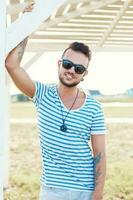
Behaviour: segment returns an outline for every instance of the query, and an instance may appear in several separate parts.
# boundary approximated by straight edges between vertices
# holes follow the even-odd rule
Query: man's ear
[[[83,77],[84,77],[88,74],[88,70],[87,69],[84,73]]]
[[[61,63],[61,62],[60,58],[57,63],[58,67],[60,67]]]
[[[84,81],[84,78],[88,73],[87,69],[84,73],[82,78],[81,81]]]

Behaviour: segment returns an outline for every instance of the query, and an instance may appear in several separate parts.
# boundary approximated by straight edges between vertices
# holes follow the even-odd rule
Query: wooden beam
[[[110,40],[111,39],[117,39],[117,40],[121,38],[124,40],[131,40],[132,39],[133,41],[133,35],[131,34],[120,34],[114,35],[116,34],[111,34],[108,39]]]
[[[65,4],[70,4],[68,3],[73,4],[78,4],[79,2],[79,0],[67,0]],[[89,1],[87,0],[82,0],[81,3],[89,3]]]
[[[13,13],[11,16],[11,22],[15,21],[18,17],[19,15],[18,14],[20,13]],[[18,4],[19,2],[19,0],[10,0],[11,5],[13,3],[14,3]]]
[[[56,39],[56,41],[46,42],[35,42],[37,43],[29,41],[28,45],[27,46],[27,52],[40,52],[40,53],[55,51],[62,51],[66,48],[67,48],[71,41],[72,42],[74,41],[70,40],[62,41],[58,42]],[[105,51],[112,52],[133,52],[133,45],[129,46],[128,44],[128,46],[126,45],[120,46],[116,44],[112,44],[106,45],[102,47],[97,47],[96,45],[92,45],[92,44],[86,41],[82,41],[82,42],[86,42],[87,45],[90,46],[91,50],[94,51],[107,52]]]
[[[78,21],[74,20],[76,21],[70,21],[67,23],[68,22],[62,24],[69,24],[69,25],[78,27],[80,24],[83,25],[85,25],[90,27],[99,26],[103,26],[101,27],[105,26],[109,26],[110,24],[110,22],[108,21],[104,22],[102,21],[89,21],[81,20],[83,21]]]
[[[49,27],[52,27],[60,23],[62,23],[68,21],[73,18],[75,18],[87,13],[90,13],[97,9],[102,8],[102,7],[107,5],[113,3],[117,2],[119,0],[106,0],[102,1],[102,0],[100,1],[96,4],[93,5],[93,4],[79,8],[79,9],[69,13],[63,16],[55,18],[56,19],[52,19],[52,21],[48,21],[43,24],[40,29],[45,29]]]
[[[53,12],[58,7],[63,4],[65,0],[51,0],[47,1],[43,0],[38,0],[35,5],[33,11],[29,13],[25,13],[10,26],[7,31],[7,44],[6,53],[10,52],[10,51],[26,37],[29,35],[38,28],[38,26],[42,24],[42,22],[50,16]]]
[[[93,32],[93,31],[98,32],[102,32],[106,31],[106,27],[94,27],[86,26],[82,26],[82,24],[76,27],[77,26],[71,26],[67,25],[69,26],[61,25],[57,27],[53,27],[45,29],[48,30],[55,30],[53,31],[59,30],[63,30],[61,31],[65,30],[64,31],[68,29],[70,30],[74,30],[78,29],[82,30],[82,32],[90,30],[88,31]],[[46,31],[44,30],[38,30],[41,31]]]
[[[53,35],[75,35],[73,34],[78,35],[83,35],[94,36],[92,35],[102,36],[102,35],[104,31],[93,31],[89,29],[82,29],[84,30],[77,28],[73,28],[73,30],[70,28],[62,29],[64,28],[56,28],[54,29],[42,31],[39,31],[35,32],[35,35],[48,35],[46,36]],[[34,35],[33,33],[31,36],[31,38],[33,34]]]
[[[63,11],[65,10],[66,6],[64,3],[61,7],[60,5],[60,8],[55,11],[57,12],[53,14],[55,15],[51,18],[53,19],[53,18],[62,16]]]
[[[99,47],[103,45],[103,44],[107,39],[108,37],[114,29],[114,28],[117,24],[123,15],[126,11],[129,5],[129,3],[133,0],[129,0],[125,1],[123,6],[120,10],[115,18],[110,26],[107,30],[105,34],[103,36],[101,40],[98,45]]]
[[[69,20],[69,22],[82,23],[84,22],[89,23],[109,23],[113,21],[110,19],[94,18],[87,18],[85,19],[81,17],[78,18]]]
[[[93,28],[91,29],[87,27],[81,27],[83,28],[79,27],[72,27],[74,28],[68,27],[66,27],[62,26],[64,27],[60,26],[62,27],[57,27],[49,28],[44,31],[45,30],[40,30],[40,32],[43,32],[41,33],[49,31],[54,32],[71,32],[69,33],[74,32],[83,32],[83,33],[87,32],[88,34],[91,33],[89,34],[98,33],[104,33],[104,32],[106,29],[105,28],[100,30],[101,29],[95,29]]]
[[[81,38],[79,37],[83,38],[81,37],[87,37],[91,39],[96,38],[101,38],[102,34],[93,34],[95,35],[86,33],[71,32],[65,33],[67,32],[60,32],[56,33],[52,32],[48,32],[43,35],[44,34],[37,34],[37,33],[30,36],[31,39],[61,39],[59,40],[64,39],[77,37]]]
[[[34,63],[42,56],[43,56],[44,52],[40,52],[42,53],[35,53],[35,55],[22,67],[25,69],[27,69]]]
[[[121,39],[122,40],[118,39],[114,40],[115,39],[110,39],[105,42],[107,45],[107,43],[110,44],[115,44],[126,45],[124,44],[131,46],[132,45],[133,47],[133,39],[131,40],[126,41],[125,39],[125,41]]]
[[[14,15],[18,14],[19,13],[23,10],[26,5],[28,5],[28,3],[24,2],[26,3],[15,3],[7,5],[7,14]]]

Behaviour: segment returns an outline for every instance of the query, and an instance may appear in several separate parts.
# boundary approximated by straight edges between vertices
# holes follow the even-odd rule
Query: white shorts
[[[93,191],[79,191],[67,189],[57,188],[53,187],[41,186],[40,197],[40,199],[38,200],[92,200]]]

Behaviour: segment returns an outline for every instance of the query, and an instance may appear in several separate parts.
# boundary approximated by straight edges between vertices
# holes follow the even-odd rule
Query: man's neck
[[[57,85],[58,92],[61,98],[63,99],[67,99],[72,98],[73,100],[73,97],[77,94],[77,90],[78,88],[76,86],[72,87],[68,87],[60,83]]]

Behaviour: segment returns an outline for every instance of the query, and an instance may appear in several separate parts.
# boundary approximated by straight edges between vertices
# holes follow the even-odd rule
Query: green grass
[[[118,107],[114,107],[108,106],[110,107],[104,107],[105,118],[106,117],[118,117],[122,118],[127,117],[131,117],[129,118],[133,117],[133,106],[123,107],[125,106]]]
[[[133,103],[133,97],[125,96],[120,97],[116,96],[118,97],[112,96],[113,97],[109,96],[102,96],[100,97],[96,97],[97,100],[99,100],[104,103],[105,101],[105,103],[108,102],[114,102],[129,103]]]
[[[33,103],[29,102],[27,103],[12,103],[11,106],[11,118],[35,118],[36,116],[36,111],[35,111]],[[119,107],[114,107],[110,106],[108,107],[104,107],[105,117],[133,117],[133,106],[128,105],[130,106],[126,107],[123,106]]]
[[[132,200],[133,198],[133,181],[132,177],[133,175],[132,171],[133,167],[133,152],[132,148],[133,144],[133,134],[132,136],[133,125],[124,124],[120,125],[116,124],[117,125],[108,125],[109,133],[107,139],[107,168],[107,175],[105,187],[105,200],[122,200],[120,199],[127,200]]]
[[[15,125],[15,124],[11,126],[11,142],[10,151],[11,149],[10,158],[11,162],[10,167],[10,177],[9,188],[6,190],[5,195],[5,200],[37,200],[37,198],[39,194],[39,186],[40,166],[40,160],[39,145],[39,141],[37,133],[37,127],[34,125],[21,125],[19,124]]]
[[[11,110],[10,108],[11,114],[11,118],[32,118],[36,117],[36,112],[34,108],[34,104],[31,102],[27,102],[23,103],[11,103]]]

